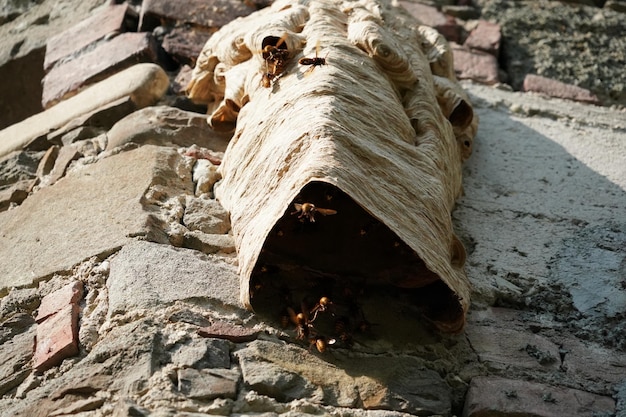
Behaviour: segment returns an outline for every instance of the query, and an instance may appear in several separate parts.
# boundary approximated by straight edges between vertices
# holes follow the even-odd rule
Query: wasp
[[[318,312],[324,312],[328,310],[331,305],[333,305],[332,301],[327,297],[323,295],[313,309],[311,310],[309,314],[313,316],[311,320],[309,321],[313,322],[317,317]]]
[[[323,336],[318,336],[310,338],[309,343],[310,341],[309,351],[311,350],[314,345],[318,351],[318,352],[323,353],[325,352],[329,345],[335,344],[337,340],[333,339],[328,339],[327,337]]]
[[[311,222],[315,222],[315,213],[319,213],[325,216],[328,215],[332,215],[337,213],[337,211],[332,209],[318,208],[314,204],[310,203],[294,203],[294,207],[296,211],[290,214],[295,214],[300,213],[298,217],[303,222],[305,218]]]
[[[273,81],[277,78],[274,74],[268,71],[267,71],[262,74],[262,83],[263,87],[268,88],[272,85]]]
[[[317,66],[321,66],[326,64],[326,58],[328,54],[324,57],[319,57],[320,43],[318,39],[316,46],[316,52],[315,57],[311,58],[305,57],[302,58],[298,61],[300,65],[308,65],[312,66],[303,74],[307,75],[313,71]]]
[[[338,338],[345,346],[349,347],[353,345],[352,336],[348,328],[347,319],[342,318],[335,321],[335,325],[334,327],[335,333]]]
[[[296,313],[291,307],[287,307],[287,311],[290,319],[292,323],[296,325],[296,338],[299,340],[304,340],[308,339],[314,326],[310,322],[308,318],[307,310],[303,308],[301,313]]]
[[[285,44],[287,37],[287,32],[274,44],[265,45],[261,51],[261,55],[265,62],[265,70],[262,75],[261,83],[265,88],[269,88],[284,71],[291,56],[290,52]]]

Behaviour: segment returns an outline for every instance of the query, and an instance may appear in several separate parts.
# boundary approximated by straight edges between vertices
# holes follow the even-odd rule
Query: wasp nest
[[[209,123],[217,130],[234,132],[220,168],[223,180],[216,185],[215,195],[230,213],[240,266],[242,303],[249,308],[308,313],[319,312],[319,299],[332,299],[336,306],[345,305],[344,312],[353,327],[363,316],[363,308],[354,300],[368,291],[394,291],[399,298],[409,295],[422,317],[446,332],[461,331],[469,304],[470,289],[464,269],[465,251],[452,229],[450,212],[462,191],[461,163],[470,155],[477,124],[470,102],[455,79],[450,48],[441,36],[394,7],[376,0],[345,1],[333,0],[277,0],[272,6],[230,23],[210,38],[198,59],[187,93],[195,101],[209,105]]]

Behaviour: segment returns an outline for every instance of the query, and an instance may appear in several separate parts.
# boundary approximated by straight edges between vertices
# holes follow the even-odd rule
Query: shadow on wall
[[[45,47],[34,49],[29,53],[19,58],[13,59],[9,61],[4,65],[0,67],[0,90],[2,97],[0,104],[0,130],[13,124],[23,120],[43,110],[41,102],[42,98],[42,86],[40,82],[32,82],[32,80],[42,80],[44,76],[43,64],[45,53]]]
[[[473,309],[488,305],[508,307],[540,314],[544,313],[580,338],[594,340],[606,346],[626,349],[626,344],[619,335],[625,331],[626,301],[626,221],[623,210],[626,205],[626,191],[597,170],[619,179],[614,151],[609,151],[610,142],[619,143],[618,131],[613,136],[607,130],[584,126],[574,126],[540,117],[520,117],[490,108],[479,98],[472,97],[481,120],[473,154],[464,166],[464,196],[453,213],[455,227],[468,252],[467,272],[473,287]]]

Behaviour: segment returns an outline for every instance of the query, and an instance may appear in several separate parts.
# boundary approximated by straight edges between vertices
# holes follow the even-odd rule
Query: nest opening
[[[417,254],[383,223],[374,217],[345,193],[333,185],[322,182],[311,182],[305,186],[276,223],[267,237],[251,276],[250,287],[250,303],[257,313],[276,319],[285,316],[287,310],[310,312],[322,297],[328,297],[341,312],[332,317],[342,317],[346,327],[358,329],[363,321],[380,321],[375,317],[365,317],[365,305],[371,306],[373,298],[385,304],[374,310],[378,313],[390,305],[404,305],[411,316],[419,316],[433,322],[462,322],[463,312],[457,296],[436,274],[429,270]],[[395,322],[402,317],[394,317]]]
[[[465,100],[461,100],[449,116],[448,119],[454,127],[461,129],[466,129],[471,123],[474,117],[472,107]]]

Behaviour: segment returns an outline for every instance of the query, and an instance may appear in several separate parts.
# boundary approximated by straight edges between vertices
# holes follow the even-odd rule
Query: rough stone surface
[[[620,0],[607,0],[605,4],[604,5],[605,8],[613,10],[622,13],[626,13],[626,1]]]
[[[47,43],[44,64],[44,69],[47,70],[59,60],[77,52],[94,42],[110,34],[123,31],[124,19],[129,5],[125,3],[120,5],[113,5],[100,9],[93,15],[50,39]]]
[[[466,334],[473,348],[481,361],[489,364],[494,369],[506,369],[512,367],[531,368],[548,368],[554,370],[558,370],[561,363],[558,346],[547,339],[524,330],[519,330],[486,325],[482,326],[469,325]]]
[[[183,368],[205,369],[206,368],[229,368],[231,363],[230,358],[230,349],[227,341],[219,339],[193,339],[188,342],[183,344],[179,344],[172,350],[171,357],[172,363],[178,367]]]
[[[237,371],[215,369],[209,370],[210,369],[199,370],[191,368],[184,368],[178,371],[178,391],[193,399],[205,400],[209,400],[217,398],[236,398],[237,392],[237,383],[240,375]]]
[[[354,407],[358,398],[366,409],[383,409],[419,415],[443,414],[448,416],[451,401],[445,383],[436,372],[423,368],[419,360],[409,357],[368,357],[352,358],[340,356],[322,359],[307,354],[305,349],[263,341],[256,341],[249,344],[247,348],[236,352],[242,370],[244,382],[253,389],[261,394],[270,396],[282,402],[298,398],[309,397],[330,405],[344,407]]]
[[[32,402],[11,407],[4,407],[7,416],[32,417],[45,417],[72,406],[80,399],[94,399],[99,393],[108,390],[119,393],[123,398],[135,396],[145,391],[149,381],[160,359],[159,331],[157,325],[149,320],[138,320],[134,322],[119,326],[102,335],[101,339],[92,351],[69,369],[59,370],[52,383],[44,383],[28,395]]]
[[[461,0],[456,4],[445,4],[441,6],[441,11],[446,14],[461,19],[465,20],[476,19],[480,17],[480,11],[475,7],[471,6],[471,0]]]
[[[61,127],[49,133],[47,136],[48,141],[55,143],[63,143],[63,138],[70,132],[76,129],[89,127],[97,131],[101,129],[106,131],[121,119],[138,109],[134,101],[137,97],[131,95],[127,95],[106,104],[99,108],[76,117]],[[145,103],[148,105],[152,103]]]
[[[200,300],[205,299],[216,303],[220,306],[238,307],[238,285],[239,279],[235,268],[221,259],[200,254],[196,251],[146,242],[137,241],[124,246],[111,263],[111,268],[107,285],[109,289],[109,316],[126,312],[139,308],[156,308],[180,300]]]
[[[173,29],[165,35],[162,45],[164,50],[167,52],[180,64],[194,66],[203,46],[210,37],[212,33],[198,30],[182,28],[176,28]]]
[[[141,18],[144,29],[147,22],[152,19],[163,19],[181,23],[191,24],[208,28],[218,28],[238,17],[247,15],[255,10],[254,3],[250,3],[227,0],[190,0],[184,3],[177,3],[164,0],[150,0],[142,9],[142,14]]]
[[[36,177],[37,167],[40,160],[44,154],[43,152],[22,151],[16,151],[0,158],[0,189],[19,181],[31,180]]]
[[[11,311],[5,316],[3,313],[2,317],[0,335],[0,343],[3,343],[18,334],[22,333],[35,323],[35,322],[32,316],[26,313],[18,311]]]
[[[228,138],[217,134],[208,126],[205,115],[186,111],[167,106],[153,106],[137,111],[122,119],[113,126],[107,134],[108,141],[107,150],[129,143],[142,144],[190,146],[196,145],[218,151],[224,151],[228,143]]]
[[[92,256],[110,254],[129,241],[131,236],[151,236],[150,213],[146,211],[142,203],[143,195],[152,183],[156,167],[168,166],[167,161],[173,152],[162,148],[146,146],[139,149],[107,158],[57,182],[53,187],[45,188],[31,196],[16,210],[0,213],[0,221],[3,225],[0,242],[0,251],[4,255],[0,260],[0,287],[3,291],[12,286],[26,286],[55,272],[67,270],[79,262]],[[89,195],[109,196],[103,201],[84,197]],[[63,219],[62,223],[52,219]]]
[[[188,231],[183,234],[183,239],[182,246],[187,248],[196,250],[206,254],[213,254],[217,253],[226,254],[233,254],[236,250],[234,238],[230,235],[220,234],[209,234],[199,231]]]
[[[590,387],[598,391],[609,391],[602,388],[618,384],[625,380],[624,369],[626,366],[626,354],[623,352],[617,352],[604,348],[593,342],[583,342],[577,339],[571,338],[563,339],[561,350],[564,354],[563,367],[567,372],[578,380],[584,380],[590,382]]]
[[[478,377],[473,379],[469,389],[463,417],[475,417],[495,415],[507,415],[525,417],[560,417],[564,416],[581,417],[592,417],[602,415],[613,415],[615,408],[615,403],[611,398],[596,395],[582,391],[528,382],[488,377]]]
[[[24,289],[13,289],[8,295],[4,295],[0,300],[0,316],[3,320],[11,317],[18,313],[29,314],[25,312],[30,312],[36,310],[40,304],[41,296],[35,288],[26,288]],[[31,320],[34,324],[34,319]]]
[[[8,20],[4,24],[0,24],[0,89],[2,96],[0,103],[0,130],[41,111],[41,99],[42,89],[40,81],[44,74],[43,66],[46,43],[50,38],[82,20],[90,14],[91,10],[103,4],[105,0],[87,0],[83,1],[69,0],[50,0],[22,1],[4,1],[0,12],[9,12]],[[0,23],[4,19],[0,16]]]
[[[94,109],[91,105],[125,83],[118,80],[81,104],[79,114],[59,103],[65,121],[23,140],[23,135],[41,127],[41,118],[0,133],[0,148],[19,151],[25,154],[0,153],[16,162],[0,173],[1,188],[21,187],[28,197],[0,216],[0,417],[93,416],[187,416],[226,415],[381,417],[489,415],[626,417],[624,266],[626,262],[626,226],[622,220],[626,199],[626,124],[623,110],[512,92],[507,85],[486,86],[464,82],[480,123],[472,157],[464,164],[464,195],[454,211],[455,230],[469,252],[466,268],[473,285],[472,304],[465,334],[453,337],[440,336],[425,325],[418,307],[401,310],[392,298],[381,309],[368,302],[356,307],[371,321],[364,331],[350,328],[351,344],[339,340],[321,354],[309,341],[299,340],[288,317],[265,317],[238,309],[236,263],[223,253],[231,238],[226,233],[204,233],[221,207],[209,202],[223,155],[209,142],[204,117],[171,109],[154,119],[140,112],[114,147],[102,152],[105,132],[124,116],[136,110],[137,99],[130,92]],[[616,25],[615,1],[573,0],[568,2],[473,0],[471,7],[502,28],[500,79],[518,88],[528,72],[588,88],[608,103],[600,91],[623,92],[622,37]],[[0,111],[0,120],[23,105],[20,95],[29,96],[41,86],[45,42],[85,17],[96,1],[44,0],[30,3],[25,16],[10,14],[0,28],[0,85],[7,111]],[[35,320],[44,297],[76,281],[84,282],[78,353],[39,375],[32,370]],[[57,157],[50,154],[46,169],[36,169],[41,154],[52,145],[80,151],[56,183],[45,182]],[[200,27],[159,17],[153,34],[158,40]],[[480,25],[450,2],[437,0],[428,4],[455,15],[467,34]],[[159,104],[186,105],[179,95],[185,82],[183,72],[167,74],[179,84]],[[123,254],[126,264],[113,268],[117,280],[123,270],[131,271],[124,286],[113,287],[108,268]],[[23,263],[28,256],[34,261],[23,268],[22,283],[5,270],[9,260]],[[125,23],[136,26],[138,2],[130,2]],[[112,242],[111,236],[124,236],[117,244],[93,251],[93,242]],[[359,300],[376,298],[376,290],[364,285]],[[19,225],[7,235],[7,219],[19,219]],[[151,247],[144,261],[136,243]],[[202,123],[196,131],[186,123],[197,117]],[[207,257],[198,251],[216,251],[221,254]],[[157,240],[161,245],[136,240]]]
[[[76,128],[72,129],[65,133],[61,134],[61,143],[66,146],[79,141],[95,137],[99,135],[99,129],[91,126],[81,126]],[[49,134],[49,140],[53,140],[52,139]]]
[[[490,85],[495,84],[499,82],[498,64],[497,59],[493,54],[470,50],[458,45],[452,44],[452,50],[454,57],[454,66],[456,76],[460,79],[467,79]]]
[[[21,6],[14,9],[13,18],[0,26],[0,62],[5,63],[10,56],[17,57],[23,56],[33,50],[44,46],[51,37],[73,26],[89,16],[94,9],[105,3],[101,0],[75,1],[68,0],[58,1],[44,0],[40,1],[30,1],[10,2],[11,6]],[[8,4],[2,9],[7,11]],[[16,49],[15,44],[19,45]]]
[[[200,327],[211,325],[211,321],[204,315],[198,312],[194,311],[190,309],[182,309],[175,312],[168,317],[168,321],[175,323],[180,323],[179,322],[191,324]]]
[[[100,108],[109,107],[112,103],[125,97],[130,97],[134,105],[139,108],[151,105],[160,98],[165,92],[169,83],[167,76],[161,68],[153,64],[138,64],[110,77],[49,109],[0,131],[0,158],[29,144],[38,138],[65,125],[78,117],[92,113]]]
[[[75,401],[69,406],[60,408],[51,413],[49,417],[54,417],[58,416],[67,415],[77,414],[83,412],[97,410],[105,403],[106,399],[104,398],[89,398]]]
[[[30,362],[33,355],[33,339],[35,335],[34,327],[27,330],[19,333],[10,340],[0,344],[0,353],[2,360],[0,363],[0,395],[3,395],[21,384],[31,371],[30,366]]]
[[[157,62],[157,45],[149,33],[123,33],[110,40],[99,45],[94,49],[71,60],[53,67],[46,75],[43,80],[42,106],[48,108],[62,100],[74,95],[81,89],[120,71],[138,63],[146,63]]]
[[[182,65],[180,70],[175,78],[172,82],[171,88],[173,93],[177,95],[186,95],[185,90],[190,81],[192,77],[192,73],[193,69],[190,65]]]
[[[183,219],[183,224],[190,230],[198,230],[204,233],[211,234],[222,234],[227,233],[230,229],[229,215],[217,201],[213,199],[195,198],[188,198]]]
[[[481,19],[475,29],[471,31],[463,45],[468,48],[475,49],[491,54],[497,57],[499,56],[501,40],[501,30],[500,25]]]
[[[531,74],[527,74],[524,80],[522,87],[523,91],[530,92],[535,92],[545,94],[549,96],[594,104],[601,104],[599,99],[593,94],[589,90],[572,85],[569,85],[555,80],[544,77]]]
[[[626,80],[621,69],[626,65],[626,56],[622,53],[626,48],[626,28],[623,23],[624,15],[614,10],[585,6],[574,7],[566,6],[557,1],[541,1],[537,7],[527,7],[531,3],[502,0],[476,0],[482,11],[481,18],[498,23],[501,27],[504,47],[501,58],[514,89],[518,90],[522,88],[523,80],[527,74],[536,74],[587,89],[598,96],[604,104],[626,103]]]
[[[79,151],[78,146],[74,145],[70,145],[61,147],[55,160],[54,166],[50,173],[48,179],[47,184],[52,184],[56,182],[64,176],[70,164],[74,161],[78,159],[82,155]]]
[[[37,169],[36,175],[40,178],[50,173],[54,167],[57,158],[59,154],[60,146],[57,145],[53,145],[46,151],[44,155],[41,159]]]
[[[26,199],[35,184],[36,180],[25,180],[16,182],[5,188],[0,189],[0,212],[5,211],[12,207],[19,205]]]

